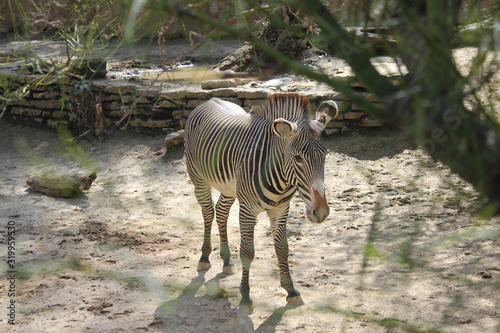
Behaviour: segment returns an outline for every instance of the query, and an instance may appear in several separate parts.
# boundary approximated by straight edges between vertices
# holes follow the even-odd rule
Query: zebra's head
[[[306,204],[306,215],[311,221],[319,223],[324,221],[329,214],[329,208],[325,194],[324,181],[324,170],[325,158],[327,150],[321,138],[321,133],[324,129],[329,121],[337,116],[338,112],[337,104],[333,101],[328,101],[322,103],[318,108],[315,119],[305,118],[298,122],[294,122],[281,118],[274,120],[273,125],[273,129],[274,133],[288,141],[287,150],[288,164],[290,168],[291,183],[297,186],[300,194]]]

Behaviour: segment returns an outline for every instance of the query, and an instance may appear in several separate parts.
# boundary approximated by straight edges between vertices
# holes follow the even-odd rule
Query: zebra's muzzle
[[[314,193],[312,205],[306,204],[306,214],[309,220],[315,223],[320,223],[324,221],[328,217],[330,210],[326,198],[325,194],[321,195],[317,190],[314,190]]]

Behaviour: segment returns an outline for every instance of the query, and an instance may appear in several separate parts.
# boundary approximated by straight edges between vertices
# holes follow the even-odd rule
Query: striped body
[[[261,212],[266,209],[271,209],[284,199],[291,198],[296,188],[287,183],[283,171],[284,158],[283,154],[271,154],[265,149],[277,145],[279,151],[285,151],[284,142],[278,142],[277,137],[273,132],[270,125],[271,121],[251,115],[234,105],[232,109],[225,109],[222,103],[229,103],[217,99],[213,99],[197,109],[186,125],[186,155],[190,177],[195,182],[199,179],[207,183],[226,196],[237,197],[241,201],[252,204],[253,208]],[[272,170],[271,176],[258,170]]]
[[[277,94],[269,98],[264,105],[248,113],[235,104],[214,98],[196,108],[186,122],[185,139],[185,149],[187,169],[194,186],[197,199],[201,206],[205,225],[205,231],[201,257],[198,270],[210,268],[209,257],[211,250],[210,235],[214,211],[211,195],[212,186],[222,194],[216,206],[216,219],[221,240],[221,255],[224,262],[224,272],[232,274],[232,266],[227,239],[227,217],[231,206],[236,198],[240,201],[240,229],[241,233],[240,256],[243,268],[241,291],[243,304],[250,304],[248,277],[251,262],[254,256],[253,235],[257,215],[264,211],[269,215],[277,254],[280,265],[281,285],[288,291],[288,303],[299,305],[302,301],[291,280],[288,267],[288,248],[286,236],[286,224],[290,201],[297,189],[306,203],[308,218],[316,222],[322,222],[329,213],[323,186],[325,150],[319,134],[336,110],[336,105],[327,103],[314,121],[309,118],[309,101],[298,95]]]

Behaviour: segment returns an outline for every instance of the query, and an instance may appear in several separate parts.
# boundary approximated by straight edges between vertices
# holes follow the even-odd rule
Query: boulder
[[[184,130],[181,130],[176,132],[168,134],[164,141],[165,148],[167,149],[175,146],[179,145],[184,144],[184,139],[185,137]]]

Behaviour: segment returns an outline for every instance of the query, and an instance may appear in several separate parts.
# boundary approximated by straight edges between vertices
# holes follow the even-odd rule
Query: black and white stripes
[[[243,270],[241,286],[242,304],[250,304],[248,277],[251,262],[254,256],[253,235],[257,215],[266,210],[270,218],[280,270],[281,284],[288,293],[287,301],[292,304],[301,304],[302,300],[293,285],[288,268],[288,248],[286,234],[286,223],[290,201],[297,188],[306,204],[307,217],[312,221],[321,222],[330,214],[323,187],[325,148],[321,141],[320,133],[335,110],[334,103],[320,108],[315,120],[310,119],[309,100],[296,94],[277,94],[270,97],[264,104],[248,113],[235,104],[214,98],[196,108],[186,122],[185,150],[188,173],[195,187],[195,194],[201,206],[205,225],[204,240],[198,270],[210,268],[209,257],[211,251],[210,236],[214,210],[211,198],[211,187],[222,193],[216,208],[216,219],[219,229],[225,273],[233,273],[228,244],[226,227],[229,210],[236,197],[240,203],[240,229],[241,233],[240,254]]]

